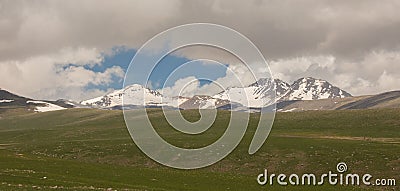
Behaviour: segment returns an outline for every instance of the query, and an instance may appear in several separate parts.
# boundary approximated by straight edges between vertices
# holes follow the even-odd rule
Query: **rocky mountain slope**
[[[184,109],[212,109],[220,107],[226,105],[230,103],[228,100],[222,99],[214,98],[210,96],[200,95],[196,95],[183,102],[183,103],[179,105],[179,108]]]
[[[317,79],[309,77],[307,78],[302,78],[297,80],[291,85],[289,89],[281,98],[281,100],[315,100],[331,98],[340,98],[351,97],[352,95],[341,89],[331,84],[325,80]]]
[[[230,100],[233,102],[239,103],[244,106],[251,107],[261,107],[269,105],[277,101],[283,95],[289,90],[290,86],[289,84],[278,79],[273,80],[268,78],[262,78],[246,87],[235,87],[229,88],[225,91],[219,93],[213,96],[213,98],[221,99],[226,100]],[[275,96],[274,90],[276,90],[276,94]]]

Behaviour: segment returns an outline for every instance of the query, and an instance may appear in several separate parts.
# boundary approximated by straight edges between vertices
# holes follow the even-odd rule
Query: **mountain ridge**
[[[332,98],[337,98],[352,97],[351,94],[333,85],[325,80],[309,77],[304,77],[306,78],[301,78],[293,82],[290,88],[282,98],[282,100],[314,100]]]
[[[259,79],[255,82],[245,87],[231,87],[221,92],[211,96],[197,95],[187,98],[168,97],[163,95],[159,92],[137,84],[130,85],[123,89],[117,90],[103,96],[98,97],[80,102],[80,104],[99,108],[115,107],[123,104],[122,98],[124,97],[124,101],[125,105],[136,105],[156,107],[169,106],[184,109],[220,107],[224,105],[220,103],[227,104],[232,103],[238,107],[242,106],[250,108],[259,108],[283,101],[294,100],[315,100],[329,98],[336,98],[351,97],[352,95],[324,80],[309,77],[305,78],[301,78],[290,84],[279,79],[263,78]],[[144,93],[144,101],[141,93]],[[200,96],[205,96],[200,99]]]
[[[391,108],[400,108],[400,91],[391,91],[373,95],[369,95],[346,97],[343,98],[339,97],[322,99],[308,100],[280,100],[276,105],[276,111],[281,112],[292,112],[314,110],[341,110],[364,109]],[[15,109],[24,109],[31,112],[43,112],[71,108],[93,108],[76,102],[60,99],[56,101],[40,100],[36,100],[16,95],[0,88],[0,118],[2,113]],[[168,104],[174,103],[170,107],[166,102],[162,103],[152,103],[145,107],[154,108],[165,107],[169,109],[209,109],[216,108],[222,110],[226,110],[252,112],[257,112],[261,109],[246,107],[239,103],[215,98],[210,96],[199,95],[191,97],[174,97],[166,101],[172,101]],[[95,108],[113,110],[120,110],[124,108],[131,109],[143,108],[143,106],[131,105],[117,105],[110,107],[93,107]],[[259,82],[259,84],[252,84],[248,86],[252,86],[258,87],[263,84]],[[154,92],[153,95],[161,95]]]

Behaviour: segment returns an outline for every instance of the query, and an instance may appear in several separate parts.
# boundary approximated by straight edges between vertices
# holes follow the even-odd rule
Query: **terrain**
[[[146,107],[147,108],[165,108],[174,110],[207,109],[214,109],[236,111],[255,112],[259,112],[261,108],[276,103],[276,111],[285,112],[290,112],[316,110],[339,110],[362,109],[385,108],[400,108],[400,91],[393,91],[372,95],[353,96],[347,92],[333,85],[325,80],[308,77],[299,79],[290,84],[278,79],[263,78],[245,87],[231,87],[215,95],[195,95],[191,97],[176,96],[172,97],[165,96],[156,90],[152,90],[141,85],[137,84],[130,85],[122,89],[114,91],[106,95],[83,101],[79,103],[70,100],[60,99],[55,101],[43,100],[35,100],[14,94],[8,91],[0,89],[0,117],[4,113],[17,108],[35,112],[43,112],[73,108],[97,108],[111,110],[134,109]]]
[[[245,136],[237,148],[225,159],[211,166],[196,170],[178,170],[162,166],[148,158],[135,146],[125,126],[121,110],[70,109],[41,113],[28,112],[24,110],[16,110],[3,113],[0,123],[0,190],[208,190],[382,190],[399,190],[400,170],[400,108],[388,109],[341,110],[331,111],[314,111],[278,113],[270,135],[263,147],[253,155],[246,153],[255,130],[259,114],[255,113],[251,114],[251,120]],[[258,185],[255,177],[266,169],[271,173],[299,174],[306,173],[322,174],[331,171],[336,172],[337,162],[346,162],[349,172],[362,174],[369,173],[375,178],[397,178],[397,186],[386,187],[368,186],[300,186]],[[207,145],[215,141],[224,131],[229,119],[229,111],[218,111],[217,120],[210,129],[199,135],[186,135],[176,131],[168,125],[160,109],[149,109],[148,114],[158,133],[170,143],[180,147],[193,148]],[[197,110],[184,110],[182,115],[190,121],[196,121],[200,117]]]

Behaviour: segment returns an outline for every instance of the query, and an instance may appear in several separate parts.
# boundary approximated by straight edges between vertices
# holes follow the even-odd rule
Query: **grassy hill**
[[[259,186],[255,178],[266,169],[272,173],[298,174],[307,173],[321,174],[330,171],[336,172],[336,163],[345,161],[349,168],[348,172],[361,174],[368,173],[380,178],[396,178],[399,186],[400,174],[400,109],[351,110],[337,111],[315,111],[288,113],[278,113],[271,134],[262,148],[255,155],[248,155],[247,151],[255,130],[258,114],[252,114],[249,129],[239,146],[224,160],[206,168],[195,170],[177,170],[162,166],[148,158],[134,145],[125,126],[121,111],[108,111],[92,109],[70,109],[60,111],[41,113],[11,113],[0,118],[0,190],[105,190],[109,188],[117,190],[324,190],[399,189],[400,187],[389,187],[311,186]],[[169,142],[177,146],[190,148],[208,145],[217,139],[224,131],[229,119],[229,112],[220,110],[217,120],[211,128],[202,134],[195,137],[174,131],[163,118],[161,110],[154,109],[149,111],[150,117],[160,135]],[[194,122],[199,116],[196,111],[183,111],[184,116]]]

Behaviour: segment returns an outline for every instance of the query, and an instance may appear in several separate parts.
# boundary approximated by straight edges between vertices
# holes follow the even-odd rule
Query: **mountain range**
[[[106,108],[110,108],[122,105],[122,98],[125,98],[125,105],[129,105],[157,107],[165,106],[174,107],[182,109],[198,109],[217,108],[222,107],[228,104],[238,107],[257,108],[265,107],[274,103],[291,100],[314,100],[332,98],[340,98],[351,97],[352,95],[324,80],[309,77],[297,80],[291,85],[281,80],[277,79],[263,78],[245,87],[232,87],[214,95],[196,95],[192,97],[168,97],[163,95],[157,91],[149,89],[137,84],[132,85],[120,90],[115,91],[103,96],[87,100],[81,102],[82,105],[86,105],[91,107]],[[143,94],[146,96],[143,101]]]
[[[160,92],[135,84],[125,87],[124,89],[116,90],[103,96],[79,102],[70,101],[61,99],[56,101],[36,100],[13,94],[5,90],[0,89],[0,112],[12,108],[25,108],[31,111],[41,112],[65,109],[75,107],[80,108],[84,107],[116,110],[124,107],[132,109],[144,107],[153,108],[166,107],[172,109],[206,109],[215,108],[223,110],[248,111],[256,111],[273,103],[277,104],[277,111],[287,112],[292,111],[317,110],[352,109],[378,108],[381,107],[400,107],[400,91],[387,92],[376,95],[354,97],[349,93],[333,85],[325,80],[308,77],[299,79],[290,84],[278,79],[263,78],[245,87],[232,87],[225,90],[214,95],[196,95],[192,97],[184,97],[180,96],[170,97],[162,95]],[[275,89],[276,94],[273,93]]]

